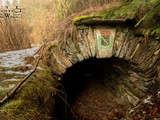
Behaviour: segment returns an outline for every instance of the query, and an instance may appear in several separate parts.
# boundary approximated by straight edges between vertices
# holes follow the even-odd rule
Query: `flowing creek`
[[[4,52],[0,53],[0,92],[5,92],[5,93],[10,90],[16,86],[16,82],[17,84],[22,78],[28,74],[29,74],[33,67],[31,64],[27,63],[26,64],[25,58],[32,58],[32,60],[29,61],[32,62],[33,58],[33,56],[36,57],[36,55],[34,56],[34,54],[38,51],[39,47],[34,47],[32,48],[31,48],[20,50]],[[0,97],[2,97],[1,95]]]

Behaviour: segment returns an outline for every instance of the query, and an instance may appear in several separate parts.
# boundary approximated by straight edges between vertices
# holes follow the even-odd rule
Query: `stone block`
[[[126,33],[121,32],[123,31],[118,30],[116,34],[117,34],[116,38],[115,39],[114,46],[117,48],[115,53],[115,57],[119,57],[119,55],[121,51],[125,38]]]
[[[88,37],[87,35],[89,44],[91,55],[91,57],[95,57],[96,55],[97,49],[96,36],[94,35],[94,31],[90,26],[88,32]]]
[[[60,49],[61,48],[55,47],[53,51],[52,52],[54,53],[52,53],[54,57],[56,60],[56,61],[60,62],[58,63],[60,64],[66,68],[73,66],[72,65],[72,64],[69,60],[63,53]]]

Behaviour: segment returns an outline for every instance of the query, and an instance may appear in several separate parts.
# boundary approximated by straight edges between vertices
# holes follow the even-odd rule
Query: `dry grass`
[[[54,28],[57,28],[55,33],[54,37],[52,37],[51,41],[56,40],[54,39],[59,40],[60,44],[65,44],[67,39],[70,36],[73,40],[77,39],[75,38],[76,34],[76,27],[73,23],[73,19],[79,16],[93,14],[104,9],[108,9],[121,4],[120,2],[113,2],[113,3],[102,5],[104,6],[99,6],[91,7],[82,11],[83,12],[78,12],[74,13],[66,18],[57,25],[58,26]]]
[[[99,6],[104,6],[111,3],[123,1],[124,3],[124,0],[59,0],[58,3],[58,4],[60,4],[55,6],[55,10],[58,15],[58,18],[61,18],[61,20],[65,19],[65,18],[74,13],[78,13],[82,11],[87,9],[92,8]]]
[[[9,19],[4,19],[0,20],[0,52],[8,51],[13,50],[23,49],[29,47],[30,47],[30,40],[29,35],[31,31],[30,29],[25,22],[21,20],[17,20],[11,19],[7,18]]]

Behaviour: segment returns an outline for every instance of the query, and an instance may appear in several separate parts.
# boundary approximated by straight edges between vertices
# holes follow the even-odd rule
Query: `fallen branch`
[[[17,91],[28,78],[35,72],[39,63],[39,62],[43,55],[43,51],[45,47],[45,45],[42,45],[41,49],[42,47],[42,49],[41,53],[39,57],[40,58],[38,58],[33,70],[23,79],[19,82],[15,88],[9,93],[5,95],[5,96],[0,102],[0,107],[13,97]]]

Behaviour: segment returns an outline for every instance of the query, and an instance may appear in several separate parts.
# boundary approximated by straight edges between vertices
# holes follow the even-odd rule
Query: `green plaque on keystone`
[[[99,54],[99,55],[97,56],[102,58],[111,56],[112,52],[113,42],[114,44],[115,34],[116,30],[114,29],[100,29],[99,31],[98,29],[96,33],[97,37],[97,42]]]
[[[113,45],[115,35],[115,31],[111,30],[99,30],[97,33],[97,38],[98,48],[99,50],[104,49],[111,49]]]

